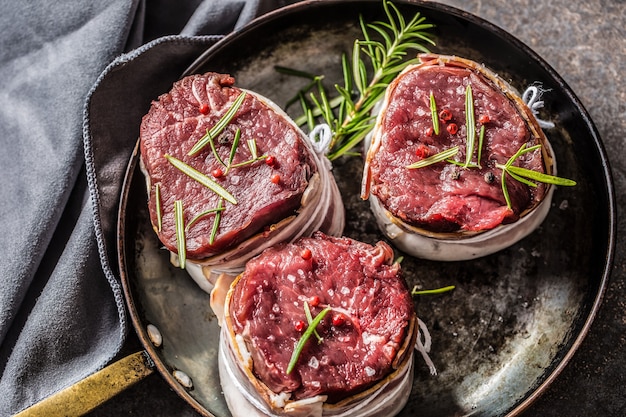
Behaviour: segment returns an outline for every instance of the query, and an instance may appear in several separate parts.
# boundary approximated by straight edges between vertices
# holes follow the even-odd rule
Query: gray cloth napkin
[[[137,137],[140,120],[150,101],[169,88],[189,63],[222,35],[237,29],[258,15],[294,0],[151,0],[102,0],[97,2],[49,1],[38,0],[26,2],[3,1],[0,7],[0,102],[0,129],[3,147],[0,153],[0,245],[3,249],[0,267],[0,415],[11,415],[82,379],[109,363],[122,347],[129,328],[114,254],[116,213],[123,174]]]

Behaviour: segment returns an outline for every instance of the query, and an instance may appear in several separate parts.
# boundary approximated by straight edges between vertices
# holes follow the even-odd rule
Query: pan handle
[[[55,417],[68,416],[81,416],[93,410],[116,395],[154,372],[154,364],[146,351],[140,351],[123,358],[113,363],[73,385],[62,390],[18,413],[13,417],[31,417],[40,416]]]

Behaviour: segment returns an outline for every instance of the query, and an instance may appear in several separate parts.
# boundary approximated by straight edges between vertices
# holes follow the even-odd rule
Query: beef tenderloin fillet
[[[545,183],[533,188],[509,178],[506,183],[511,200],[511,208],[507,207],[500,180],[502,172],[495,163],[503,164],[526,143],[528,147],[544,143],[544,136],[530,112],[515,95],[511,88],[481,66],[468,60],[424,54],[421,63],[406,70],[390,85],[377,124],[377,147],[368,154],[367,191],[374,195],[389,213],[406,224],[431,232],[480,232],[518,220],[522,214],[538,205],[546,193]],[[405,168],[419,160],[457,146],[460,152],[453,158],[461,163],[465,161],[467,137],[466,124],[465,91],[469,84],[472,90],[477,144],[481,125],[485,126],[480,168],[464,168],[444,162],[417,169]],[[546,150],[536,150],[518,159],[515,165],[542,173],[546,171],[542,154]],[[432,92],[440,118],[442,110],[450,113],[441,119],[439,135],[434,133],[429,99]],[[472,162],[478,162],[477,151]],[[452,123],[457,129],[448,129]]]
[[[233,165],[252,159],[251,153],[246,143],[249,138],[255,140],[259,155],[271,156],[274,160],[261,159],[251,164],[231,169],[226,176],[214,176],[215,170],[225,170],[208,146],[193,156],[187,155],[193,146],[212,128],[229,109],[242,90],[234,86],[234,79],[228,75],[212,73],[192,75],[175,83],[171,91],[160,96],[143,118],[140,133],[141,161],[149,179],[149,209],[152,223],[162,243],[172,252],[177,252],[174,202],[182,198],[184,211],[184,224],[189,224],[196,215],[217,206],[220,198],[215,192],[185,175],[166,159],[164,155],[171,155],[208,176],[231,193],[236,199],[236,205],[225,202],[214,243],[210,242],[215,215],[205,215],[186,230],[186,254],[189,259],[203,259],[233,247],[247,238],[280,220],[294,214],[311,177],[317,170],[309,149],[304,143],[301,134],[296,127],[255,95],[247,94],[242,104],[221,135],[214,140],[216,150],[223,161],[228,161],[236,130],[241,129],[241,140],[236,149]],[[158,216],[155,187],[160,186],[162,226],[158,231]]]
[[[333,238],[319,232],[310,238],[302,238],[291,244],[282,244],[267,250],[247,264],[246,269],[235,282],[228,295],[226,323],[233,339],[242,337],[252,359],[254,376],[274,393],[287,393],[292,401],[324,395],[331,404],[361,392],[378,383],[400,366],[412,353],[417,331],[416,318],[412,299],[402,276],[399,264],[393,262],[393,251],[386,243],[380,242],[373,246],[347,238]],[[309,303],[313,318],[326,306],[333,308],[315,329],[324,340],[320,343],[312,336],[305,345],[292,372],[287,374],[287,368],[296,344],[304,332],[297,322],[306,321],[304,302]]]

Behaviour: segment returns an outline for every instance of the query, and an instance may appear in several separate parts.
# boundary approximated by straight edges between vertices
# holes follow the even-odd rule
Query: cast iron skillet
[[[428,288],[455,285],[453,293],[415,298],[417,313],[430,329],[433,339],[432,359],[438,369],[438,376],[431,376],[418,357],[411,399],[399,416],[458,416],[462,415],[511,416],[519,414],[546,390],[570,360],[590,328],[605,291],[613,255],[615,236],[615,207],[612,181],[603,145],[589,115],[564,81],[545,61],[511,35],[480,18],[438,3],[398,1],[394,2],[408,18],[419,12],[435,25],[436,46],[432,52],[454,54],[482,62],[521,90],[537,81],[547,90],[542,117],[556,122],[556,128],[546,132],[556,154],[560,175],[577,180],[577,187],[556,189],[551,212],[541,227],[521,242],[496,254],[473,261],[441,263],[405,257],[402,264],[408,284]],[[154,366],[177,393],[202,415],[220,417],[230,416],[222,395],[217,370],[218,324],[209,306],[209,298],[183,271],[172,266],[151,227],[147,211],[145,183],[138,166],[137,149],[131,157],[122,191],[118,222],[119,266],[125,295],[134,327],[151,361],[140,361],[139,368]],[[185,73],[211,71],[234,74],[238,86],[254,90],[282,105],[308,81],[279,75],[273,67],[279,65],[325,75],[328,85],[341,81],[340,53],[351,51],[353,40],[361,37],[358,22],[360,13],[366,22],[385,19],[380,1],[351,0],[343,1],[306,1],[267,14],[210,48]],[[359,198],[362,159],[355,157],[335,160],[333,170],[343,195],[347,218],[345,235],[370,243],[383,239],[365,202]],[[156,346],[147,329],[150,324],[160,332],[163,341]]]
[[[585,336],[604,292],[613,250],[614,234],[614,201],[609,169],[598,134],[582,105],[562,79],[541,58],[509,34],[472,15],[437,3],[397,3],[408,18],[418,11],[435,25],[436,46],[432,51],[463,56],[484,63],[521,90],[537,81],[547,90],[544,117],[553,120],[558,127],[546,132],[556,152],[559,175],[578,180],[577,187],[557,189],[551,211],[543,226],[520,243],[497,254],[474,261],[446,263],[424,261],[406,257],[402,264],[409,284],[430,288],[456,284],[455,292],[416,299],[417,313],[433,332],[433,359],[440,374],[430,377],[426,366],[418,362],[411,399],[401,415],[451,416],[468,414],[490,416],[515,415],[528,406],[557,377]],[[134,156],[122,205],[122,272],[128,288],[127,295],[138,333],[172,385],[204,415],[228,416],[220,391],[216,360],[218,327],[208,306],[208,297],[195,287],[185,273],[170,266],[147,221],[143,179],[136,169]],[[309,81],[277,74],[275,64],[325,75],[328,85],[341,81],[340,53],[351,51],[353,40],[360,37],[359,14],[367,21],[384,19],[380,1],[309,1],[269,14],[211,48],[190,67],[187,73],[214,71],[234,74],[238,85],[258,92],[282,105]],[[362,159],[354,157],[334,161],[334,173],[343,195],[347,213],[346,235],[370,243],[382,239],[366,203],[359,198]],[[152,347],[144,332],[147,322],[156,325],[166,337],[160,349]],[[184,370],[193,379],[193,388],[185,391],[171,376],[172,369]]]

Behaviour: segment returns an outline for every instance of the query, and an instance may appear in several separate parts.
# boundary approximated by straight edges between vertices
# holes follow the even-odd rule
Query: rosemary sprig
[[[207,132],[192,148],[188,153],[189,156],[194,156],[204,148],[207,144],[211,143],[214,138],[218,136],[231,121],[245,99],[246,93],[244,90],[236,99],[233,104],[211,129],[207,130]]]
[[[176,200],[174,204],[175,226],[176,233],[177,249],[179,260],[179,265],[181,269],[185,269],[186,265],[186,242],[183,211],[183,204],[182,200]]]
[[[516,160],[523,155],[541,148],[541,144],[528,147],[524,143],[515,154],[509,158],[505,164],[496,163],[496,167],[502,170],[501,181],[501,187],[509,210],[512,206],[506,183],[506,178],[507,174],[516,180],[532,187],[538,186],[533,181],[562,186],[575,186],[576,182],[572,180],[542,173],[513,165]]]
[[[237,204],[235,197],[224,188],[206,175],[202,173],[180,160],[170,155],[166,154],[165,157],[173,166],[188,176],[211,190],[221,197],[233,204]]]
[[[414,286],[411,292],[411,296],[419,295],[438,294],[450,291],[456,288],[455,287],[454,285],[450,285],[452,286],[448,286],[435,289],[422,290],[418,290],[416,286]]]
[[[311,322],[304,333],[303,333],[295,347],[286,371],[287,374],[291,373],[293,370],[304,347],[304,346],[313,333],[316,328],[324,317],[331,309],[330,307],[326,307],[321,311],[317,315]]]
[[[297,93],[305,116],[299,120],[300,124],[309,123],[309,129],[314,122],[313,117],[321,117],[331,128],[333,135],[327,156],[331,161],[347,153],[364,138],[374,126],[375,119],[370,112],[383,96],[388,85],[406,66],[418,62],[417,58],[406,60],[409,49],[429,53],[424,44],[435,44],[427,30],[435,27],[417,12],[408,23],[393,2],[384,0],[382,5],[388,20],[365,24],[362,15],[359,21],[364,39],[355,40],[350,58],[345,53],[342,59],[342,67],[344,78],[344,86],[334,85],[338,96],[331,99],[322,85],[323,77],[306,75],[313,80],[306,89]],[[294,70],[286,71],[281,67],[277,67],[277,71],[301,76],[305,73]],[[312,104],[304,97],[310,92]],[[368,81],[368,68],[372,69],[373,73]],[[382,40],[375,40],[373,35],[378,35]]]
[[[456,155],[459,151],[459,146],[455,146],[431,156],[427,157],[405,167],[411,169],[416,169],[423,168],[443,161],[452,162],[454,161],[449,161],[449,159]]]

